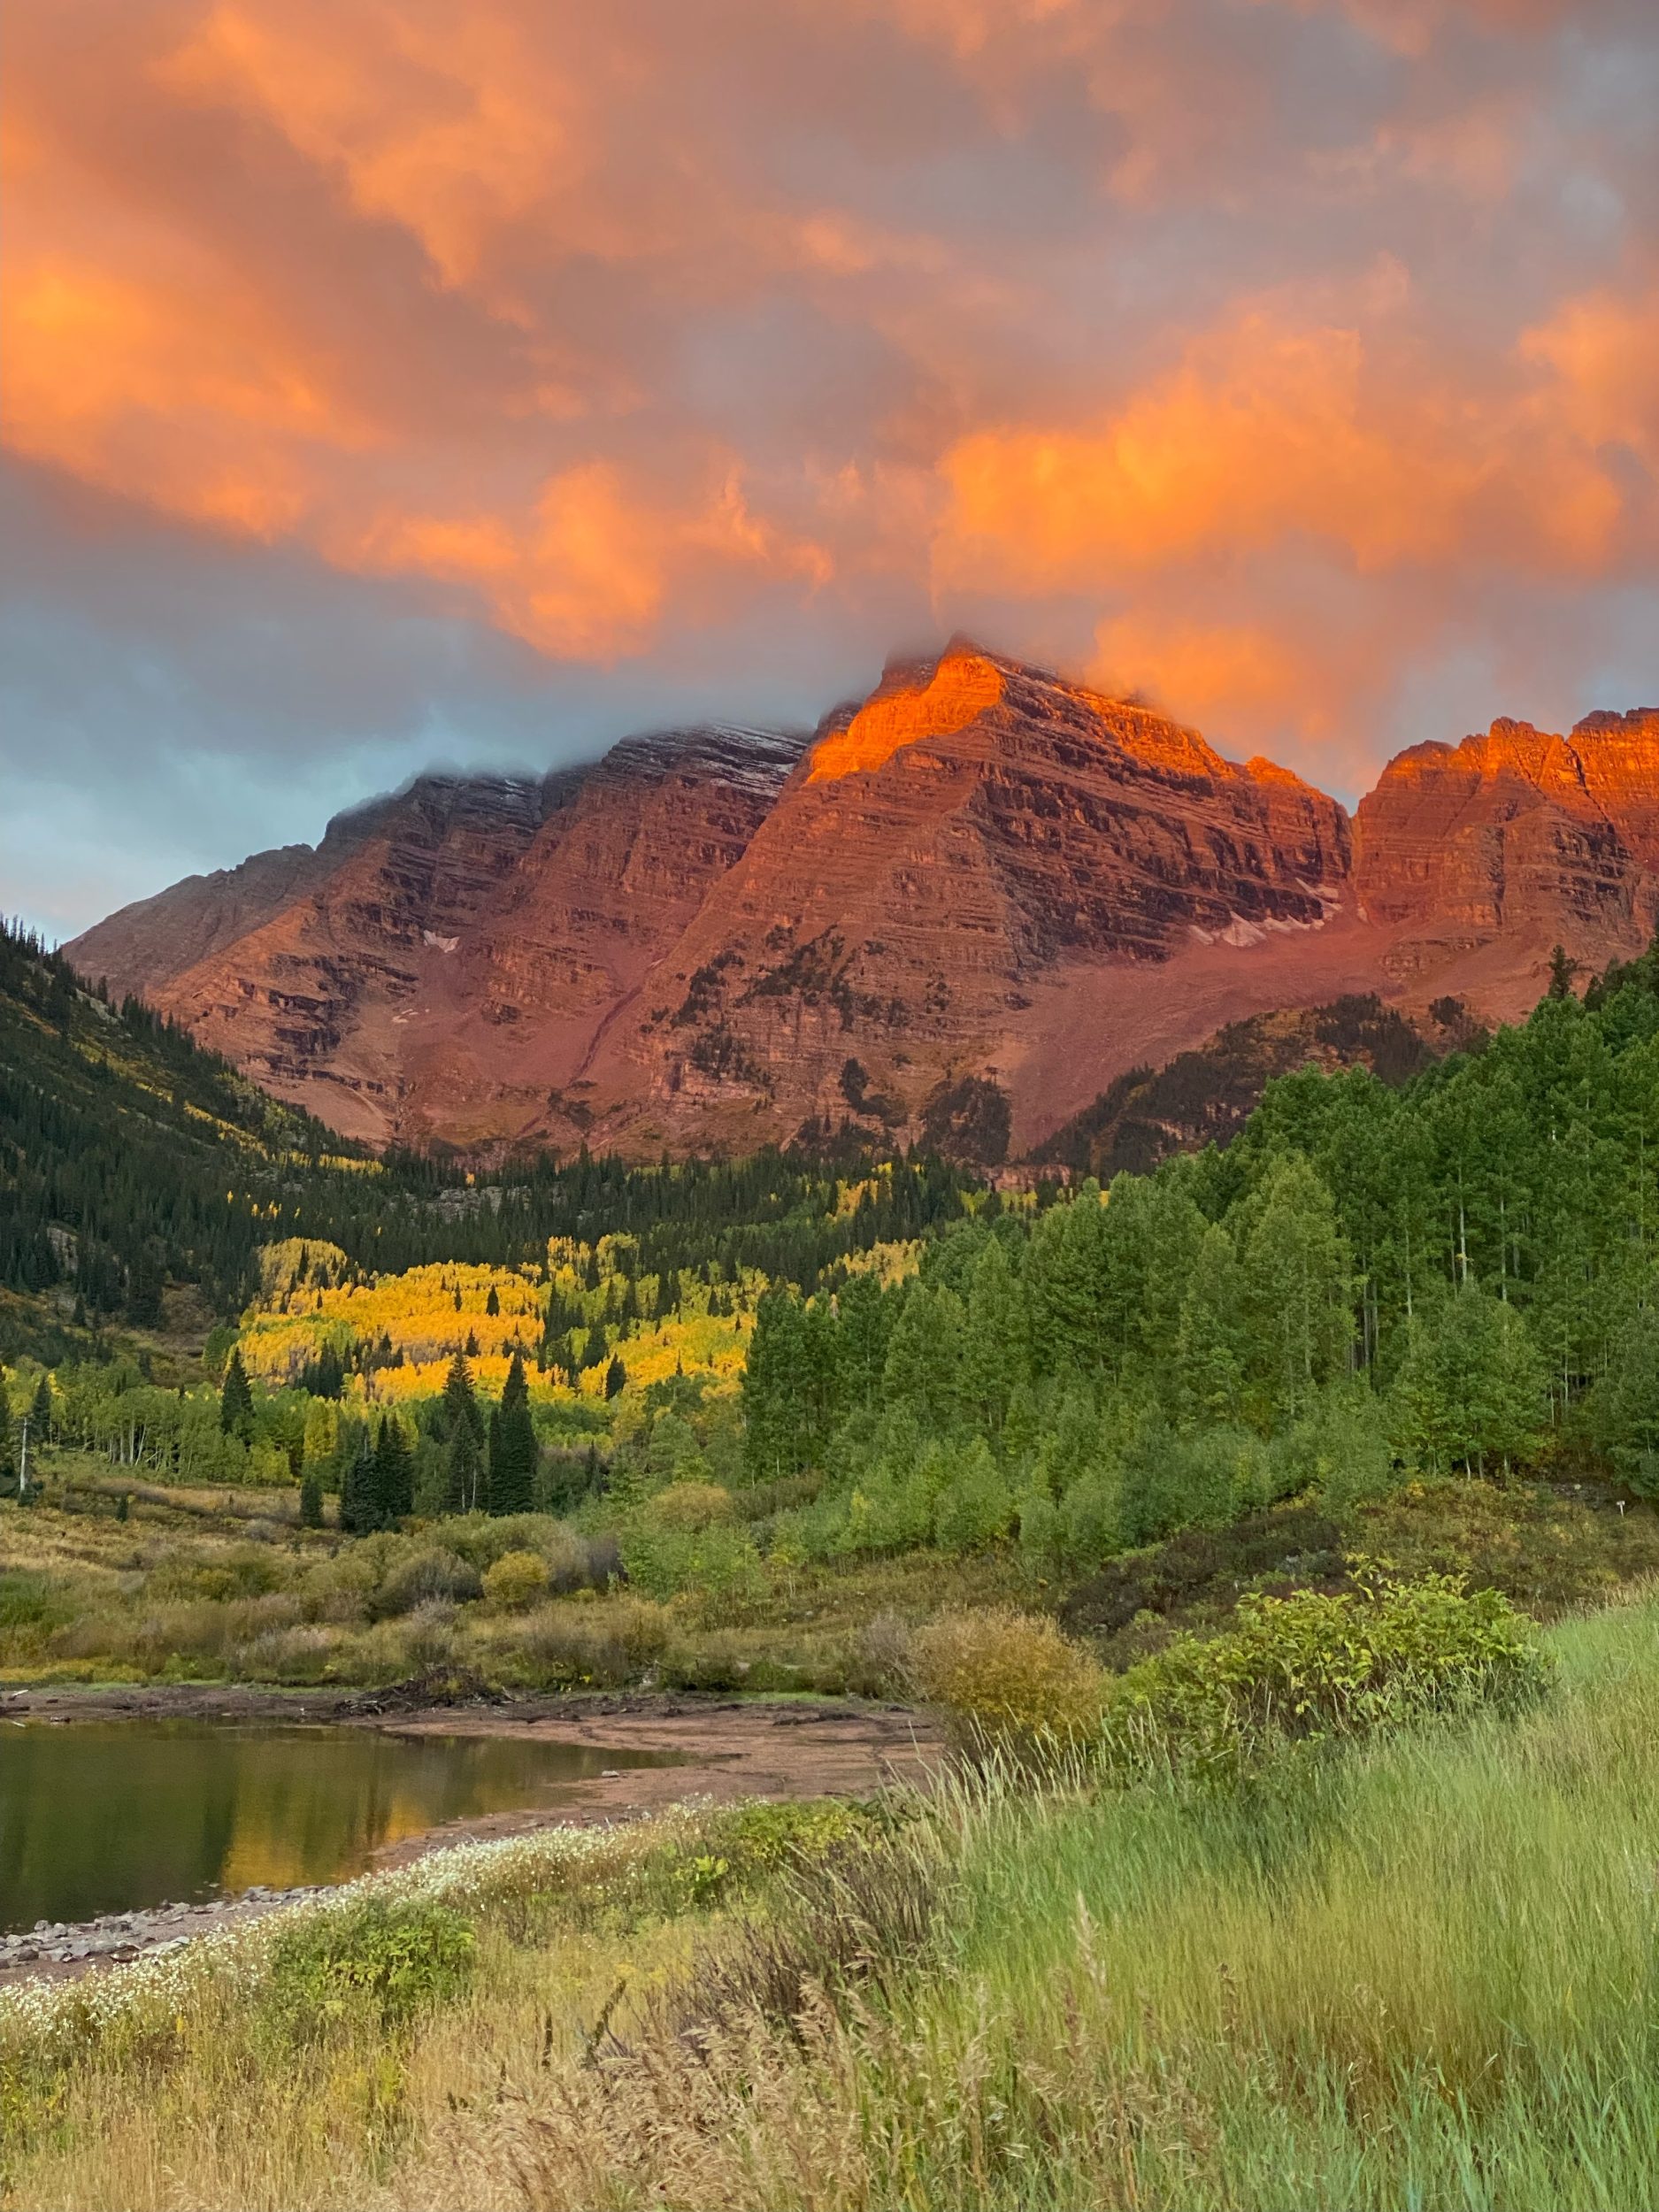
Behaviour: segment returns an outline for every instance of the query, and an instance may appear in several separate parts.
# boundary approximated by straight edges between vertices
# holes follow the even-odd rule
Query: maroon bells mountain
[[[1409,1013],[1450,995],[1486,1019],[1520,1014],[1540,994],[1555,943],[1588,965],[1641,949],[1659,918],[1659,710],[1588,716],[1564,737],[1508,720],[1457,745],[1419,744],[1392,761],[1356,814],[1268,760],[1235,764],[1167,718],[956,641],[936,660],[891,664],[877,689],[804,736],[716,726],[625,740],[597,763],[534,780],[433,775],[335,820],[319,844],[273,850],[121,910],[66,949],[82,972],[146,998],[280,1094],[369,1142],[602,1145],[634,1156],[740,1149],[846,1125],[883,1141],[912,1141],[960,1095],[1005,1099],[1017,1150],[1039,1141],[1130,1067],[1164,1061],[1245,1015],[1374,992]]]

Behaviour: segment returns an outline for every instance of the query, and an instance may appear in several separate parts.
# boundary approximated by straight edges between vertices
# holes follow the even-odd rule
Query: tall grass
[[[1659,1601],[1651,1599],[1552,1631],[1558,1675],[1548,1700],[1517,1716],[1446,1720],[1334,1753],[1294,1748],[1239,1789],[1057,1787],[1039,1795],[995,1769],[871,1835],[877,1861],[849,1882],[856,1929],[826,1924],[825,1880],[791,1873],[770,1830],[742,1844],[764,1878],[733,1893],[741,1816],[721,1814],[572,1846],[569,1870],[442,1895],[478,1932],[466,1985],[391,2035],[345,2024],[311,2045],[272,2037],[257,1981],[205,1972],[198,2002],[159,2005],[146,2033],[104,2039],[48,2079],[27,2054],[0,2091],[28,2121],[12,2150],[11,2201],[33,2207],[389,2206],[533,2212],[673,2205],[687,2212],[1118,2207],[1145,2212],[1275,2212],[1303,2205],[1430,2212],[1626,2212],[1659,2202]]]
[[[1557,1630],[1561,1683],[1549,1703],[1522,1718],[1442,1724],[1336,1757],[1291,1758],[1232,1798],[1157,1791],[1033,1798],[995,1775],[938,1814],[958,1890],[949,1948],[895,1993],[810,2010],[797,2042],[753,2032],[691,2062],[668,2049],[631,2055],[601,2087],[581,2083],[442,2134],[403,2180],[417,2201],[550,2208],[576,2205],[1104,2207],[1272,2212],[1292,2206],[1623,2211],[1659,2202],[1659,1609],[1648,1602]]]

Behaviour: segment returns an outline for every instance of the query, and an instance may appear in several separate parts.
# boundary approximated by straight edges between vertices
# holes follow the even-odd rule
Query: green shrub
[[[296,1916],[282,1927],[273,1947],[262,2003],[267,2020],[296,2042],[316,2039],[342,2026],[366,2025],[393,2031],[458,1993],[473,1966],[474,1932],[462,1915],[439,1902],[419,1900],[398,1901],[371,1896],[344,1908]]]
[[[1286,1742],[1363,1735],[1438,1712],[1467,1709],[1483,1702],[1514,1706],[1540,1693],[1548,1680],[1548,1664],[1531,1624],[1496,1591],[1465,1592],[1462,1578],[1432,1575],[1409,1584],[1371,1576],[1355,1592],[1244,1599],[1233,1631],[1209,1640],[1186,1636],[1119,1677],[1105,1714],[1103,1740],[1109,1764],[1127,1775],[1158,1768],[1183,1770],[1211,1780],[1237,1777]]]
[[[475,1567],[453,1551],[434,1548],[419,1552],[394,1567],[375,1593],[369,1607],[373,1618],[396,1618],[433,1603],[460,1603],[480,1600],[485,1594],[485,1584]],[[541,1569],[545,1586],[546,1570]]]
[[[636,1683],[660,1663],[668,1645],[672,1623],[665,1609],[651,1601],[623,1596],[603,1601],[551,1603],[539,1607],[519,1620],[500,1622],[493,1632],[496,1664],[511,1678],[530,1688],[621,1687]]]
[[[536,1552],[548,1565],[550,1589],[559,1594],[577,1589],[603,1578],[595,1574],[592,1548],[566,1523],[547,1514],[528,1513],[500,1517],[476,1514],[443,1519],[432,1529],[433,1538],[466,1560],[482,1574],[509,1552]]]
[[[621,1538],[621,1559],[630,1581],[652,1597],[664,1600],[685,1590],[719,1601],[741,1602],[757,1596],[764,1587],[764,1578],[755,1541],[746,1528],[720,1521],[689,1529],[663,1524],[654,1511],[657,1500],[632,1515]]]
[[[547,1563],[537,1551],[522,1550],[505,1553],[488,1568],[482,1579],[482,1593],[491,1605],[506,1611],[521,1611],[548,1595],[549,1578]]]
[[[961,1747],[976,1749],[994,1745],[1019,1753],[1046,1744],[1066,1745],[1091,1736],[1099,1724],[1106,1679],[1094,1661],[1048,1619],[1000,1608],[976,1612],[945,1614],[916,1632],[910,1647],[911,1681],[923,1697],[942,1709],[949,1731]]]
[[[75,1608],[69,1594],[42,1573],[12,1571],[0,1575],[0,1656],[11,1662],[35,1656],[43,1647],[47,1635],[72,1617]]]
[[[248,1547],[205,1559],[186,1555],[163,1560],[147,1578],[147,1595],[163,1601],[204,1600],[221,1602],[231,1600],[266,1594],[280,1587],[285,1577],[283,1562],[270,1552]]]

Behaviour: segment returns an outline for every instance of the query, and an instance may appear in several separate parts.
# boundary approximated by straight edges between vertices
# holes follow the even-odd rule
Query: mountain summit
[[[1410,1008],[1454,994],[1486,1017],[1517,1013],[1535,998],[1554,943],[1590,962],[1640,949],[1659,915],[1659,710],[1588,716],[1565,738],[1505,720],[1458,745],[1419,744],[1392,761],[1351,823],[1340,804],[1269,761],[1229,762],[1190,728],[956,638],[936,658],[891,663],[876,689],[803,735],[717,726],[626,739],[597,763],[534,780],[430,776],[334,822],[317,848],[284,848],[122,910],[66,949],[80,969],[148,999],[267,1085],[350,1134],[377,1141],[592,1141],[634,1153],[744,1148],[846,1123],[883,1141],[911,1141],[978,1098],[1034,1142],[1133,1064],[1167,1058],[1241,1015],[1376,990]]]

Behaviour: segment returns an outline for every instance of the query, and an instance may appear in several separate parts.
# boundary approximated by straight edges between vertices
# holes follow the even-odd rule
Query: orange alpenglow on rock
[[[846,728],[823,738],[811,756],[807,782],[833,781],[849,774],[878,771],[898,751],[917,741],[960,731],[1002,701],[1004,689],[1002,674],[991,659],[975,650],[949,650],[941,658],[926,685],[879,691],[856,713]]]

